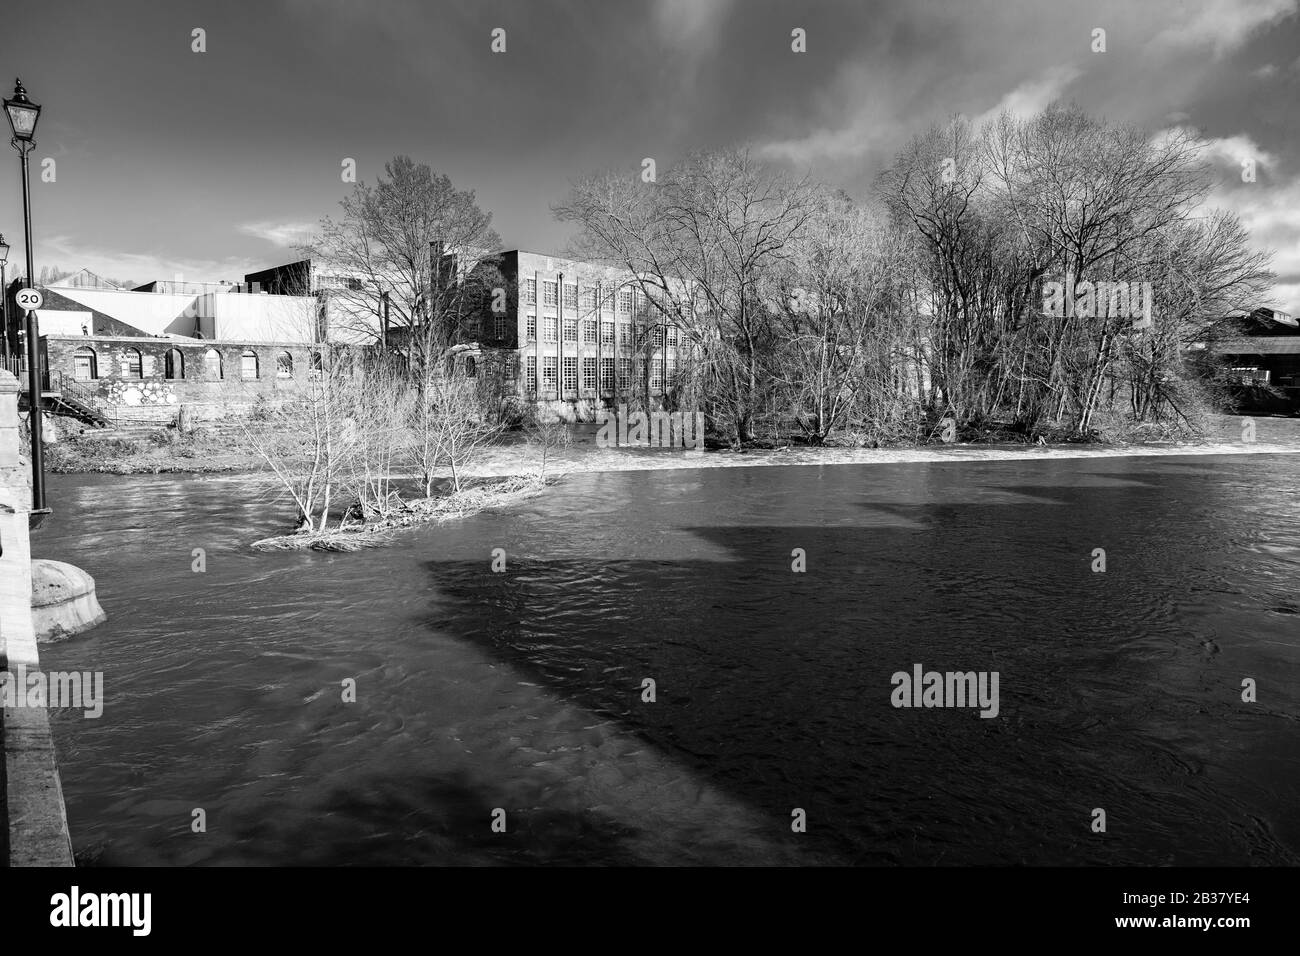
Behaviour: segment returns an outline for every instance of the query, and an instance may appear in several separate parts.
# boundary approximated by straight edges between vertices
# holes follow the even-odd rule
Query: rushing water
[[[100,720],[58,711],[53,722],[74,844],[81,860],[108,864],[767,863],[1294,864],[1300,861],[1300,604],[1300,457],[1255,456],[735,469],[577,476],[512,510],[406,534],[388,548],[355,554],[252,554],[246,543],[279,528],[242,480],[88,476],[51,479],[54,521],[33,540],[37,555],[72,561],[94,574],[109,623],[41,653],[47,669],[104,671],[107,705]],[[927,669],[999,672],[1000,715],[989,720],[968,709],[894,709],[890,675],[919,663]],[[1241,701],[1243,678],[1258,682],[1258,702]],[[793,809],[806,811],[807,833],[790,832]],[[493,808],[506,810],[507,833],[491,831]],[[1091,571],[1093,548],[1106,549],[1106,573]],[[807,573],[791,572],[793,549],[805,549]],[[506,572],[491,572],[492,548],[507,553]],[[1092,832],[1093,808],[1106,810],[1106,833]],[[192,571],[192,549],[206,550],[206,573]],[[357,702],[342,702],[344,679],[356,679]],[[642,702],[642,679],[655,680],[657,701]],[[194,809],[206,812],[206,833],[191,832]]]

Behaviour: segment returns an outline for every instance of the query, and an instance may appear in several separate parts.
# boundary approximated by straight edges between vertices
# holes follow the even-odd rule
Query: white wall
[[[307,297],[254,294],[209,294],[203,297],[202,309],[214,318],[214,338],[222,340],[235,340],[259,342],[286,342],[311,344],[314,339],[314,322],[315,300]]]
[[[93,331],[93,314],[89,311],[67,311],[42,308],[37,311],[40,334],[70,335],[83,336],[83,324],[87,330]]]
[[[159,336],[172,334],[192,337],[198,327],[206,337],[210,337],[211,322],[204,323],[203,317],[210,313],[202,313],[195,295],[127,292],[71,287],[49,286],[51,290],[73,301],[125,323],[145,334]]]

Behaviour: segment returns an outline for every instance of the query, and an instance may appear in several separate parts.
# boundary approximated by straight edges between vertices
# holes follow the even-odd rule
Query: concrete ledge
[[[74,860],[47,709],[41,707],[0,707],[0,745],[4,759],[0,764],[3,786],[0,790],[0,819],[4,856],[0,863],[11,866],[73,866]],[[29,677],[40,669],[32,611],[32,573],[28,519],[31,503],[27,469],[17,454],[16,379],[0,369],[0,668],[13,683],[15,671],[21,666]]]
[[[7,815],[9,866],[73,866],[74,861],[60,779],[46,710],[42,708],[12,708],[4,713],[5,789],[5,811]]]

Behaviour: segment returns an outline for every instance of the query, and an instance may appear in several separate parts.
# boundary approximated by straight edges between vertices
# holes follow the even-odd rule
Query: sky
[[[0,38],[0,76],[7,96],[17,75],[42,110],[32,161],[35,265],[90,270],[114,279],[242,279],[244,273],[295,259],[292,245],[346,195],[340,164],[354,158],[359,179],[371,181],[387,159],[403,152],[475,192],[507,247],[562,254],[572,233],[550,213],[576,177],[616,167],[635,175],[648,156],[662,169],[692,149],[747,143],[762,156],[867,199],[876,176],[910,137],[957,114],[1033,113],[1057,97],[1113,121],[1159,131],[1184,126],[1202,139],[1219,178],[1212,201],[1241,215],[1258,246],[1275,250],[1275,306],[1300,314],[1300,0],[948,0],[416,0],[205,0],[87,2],[8,0]],[[18,154],[0,151],[0,230],[11,244],[10,269],[23,258]],[[791,50],[794,29],[806,31],[806,53]],[[1255,182],[1242,182],[1241,161],[1255,160]],[[496,29],[505,30],[505,53],[490,49]],[[1105,52],[1093,51],[1096,29],[1105,30]],[[195,29],[204,30],[204,53],[193,50]]]

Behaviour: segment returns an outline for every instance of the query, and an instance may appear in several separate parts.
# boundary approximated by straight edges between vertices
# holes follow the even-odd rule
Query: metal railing
[[[58,391],[62,397],[95,413],[110,423],[116,423],[116,417],[110,413],[101,404],[95,392],[63,372],[58,372],[56,379],[58,386]]]

